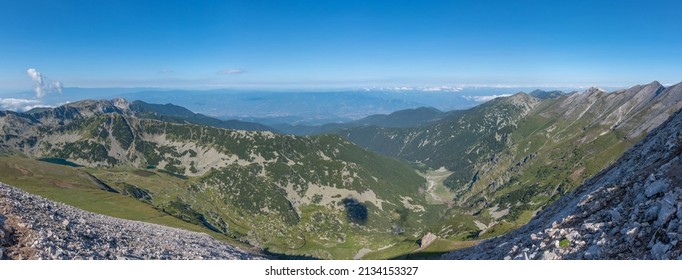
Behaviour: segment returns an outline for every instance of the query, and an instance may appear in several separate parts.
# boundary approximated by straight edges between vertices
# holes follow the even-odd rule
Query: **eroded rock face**
[[[187,231],[143,222],[131,221],[92,213],[26,193],[10,186],[0,183],[0,238],[0,258],[5,259],[259,259],[263,257],[220,242],[206,234]]]
[[[437,239],[438,239],[438,236],[430,232],[428,233],[422,237],[420,247],[420,249],[423,249],[429,246],[431,243]]]
[[[486,241],[474,247],[452,252],[442,257],[446,259],[682,259],[682,244],[680,240],[682,233],[682,111],[677,113],[624,155],[618,162],[587,181],[574,192],[563,197],[544,210],[527,225],[504,236]]]

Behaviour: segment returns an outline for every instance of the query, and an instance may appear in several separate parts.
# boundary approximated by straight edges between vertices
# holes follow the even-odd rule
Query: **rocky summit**
[[[264,256],[242,250],[218,241],[206,234],[187,231],[143,222],[131,221],[95,214],[29,194],[10,186],[0,183],[0,259],[260,259]]]
[[[485,241],[476,246],[444,255],[446,259],[682,259],[682,245],[679,241],[682,231],[682,110],[678,112],[627,152],[613,165],[588,180],[573,192],[564,196],[541,212],[525,226],[504,236]]]

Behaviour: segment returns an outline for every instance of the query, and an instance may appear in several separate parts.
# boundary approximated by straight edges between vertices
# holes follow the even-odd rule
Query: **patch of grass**
[[[452,251],[469,247],[476,245],[479,241],[475,240],[465,241],[456,241],[444,239],[439,238],[431,243],[428,247],[425,248],[421,251],[427,253],[431,252],[440,253],[446,253]]]
[[[503,221],[496,224],[490,228],[486,230],[483,234],[478,237],[481,239],[486,239],[499,236],[519,227],[520,225],[515,223],[504,221]]]
[[[569,240],[564,238],[565,239],[563,239],[559,242],[559,246],[562,248],[565,248],[569,246],[570,245],[570,241]]]
[[[363,259],[372,259],[376,260],[383,259],[418,260],[431,259],[439,259],[444,254],[452,251],[469,247],[476,245],[480,241],[474,240],[467,241],[451,240],[438,238],[427,247],[421,250],[415,239],[405,239],[396,243],[392,246],[383,250],[370,252],[363,257]]]
[[[479,241],[472,240],[468,241],[455,241],[443,239],[439,238],[431,243],[429,246],[421,250],[413,252],[397,257],[391,258],[394,259],[417,260],[427,260],[440,259],[442,255],[448,253],[452,251],[469,247],[476,245]]]
[[[387,248],[383,250],[371,252],[365,255],[362,259],[372,260],[393,259],[402,256],[419,249],[416,239],[405,239],[401,241],[397,241],[394,245]]]

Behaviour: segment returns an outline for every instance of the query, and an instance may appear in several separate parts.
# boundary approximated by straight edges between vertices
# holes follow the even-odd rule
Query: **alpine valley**
[[[583,92],[535,91],[500,97],[468,109],[443,112],[433,108],[422,107],[369,117],[349,122],[315,126],[283,125],[269,126],[252,122],[219,120],[172,104],[161,105],[123,99],[78,101],[53,108],[37,108],[24,112],[0,111],[0,181],[36,195],[88,211],[124,219],[143,221],[209,234],[250,258],[242,249],[264,258],[384,259],[399,258],[439,258],[443,254],[509,232],[530,222],[539,212],[576,190],[581,184],[618,160],[626,151],[682,109],[682,83],[666,87],[657,82],[612,92],[591,88]],[[0,198],[29,199],[11,190]],[[13,229],[18,233],[41,229]]]

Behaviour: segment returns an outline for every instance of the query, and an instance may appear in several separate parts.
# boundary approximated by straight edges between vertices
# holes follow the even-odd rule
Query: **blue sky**
[[[38,1],[4,1],[0,13],[0,90],[30,90],[33,83],[25,71],[33,67],[50,79],[62,82],[65,87],[138,87],[195,88],[214,87],[237,88],[323,88],[385,86],[488,85],[567,86],[625,86],[657,80],[665,84],[682,82],[682,1],[404,1],[396,0],[374,1],[100,1]]]

